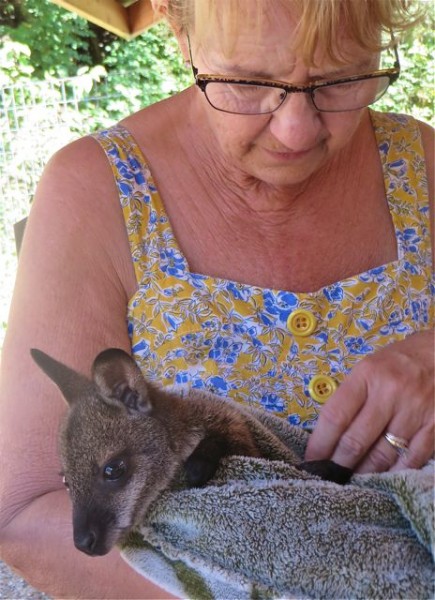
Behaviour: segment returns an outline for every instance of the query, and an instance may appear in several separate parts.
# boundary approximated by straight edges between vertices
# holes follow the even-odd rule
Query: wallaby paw
[[[334,482],[341,485],[348,483],[353,474],[353,470],[349,468],[340,465],[330,460],[316,460],[312,461],[306,461],[295,465],[297,469],[319,476],[321,479]]]

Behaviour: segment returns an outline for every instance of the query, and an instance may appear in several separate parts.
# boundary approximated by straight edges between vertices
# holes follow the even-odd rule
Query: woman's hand
[[[434,340],[432,331],[415,333],[402,341],[393,343],[361,361],[357,365],[322,409],[316,428],[309,439],[305,460],[331,459],[341,465],[352,468],[361,473],[422,467],[434,454]],[[384,438],[387,432],[408,442],[408,449],[401,453]]]

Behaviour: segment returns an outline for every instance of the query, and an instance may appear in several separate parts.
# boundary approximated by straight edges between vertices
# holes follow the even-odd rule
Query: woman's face
[[[290,94],[276,112],[264,115],[236,115],[218,111],[209,105],[203,93],[197,88],[198,100],[202,111],[213,133],[213,139],[225,160],[248,175],[272,185],[291,185],[303,182],[323,166],[348,144],[356,131],[361,120],[363,110],[335,113],[320,113],[313,106],[309,95],[304,93]],[[276,10],[269,18],[260,35],[245,29],[240,30],[232,57],[225,57],[219,46],[211,41],[197,49],[192,38],[193,62],[200,73],[217,74],[280,80],[292,83],[307,84],[315,80],[328,80],[369,71],[377,68],[377,56],[352,47],[351,43],[345,42],[346,55],[351,57],[352,62],[343,66],[328,64],[320,55],[316,56],[316,67],[307,68],[299,58],[292,53],[291,43],[294,26],[287,13]]]

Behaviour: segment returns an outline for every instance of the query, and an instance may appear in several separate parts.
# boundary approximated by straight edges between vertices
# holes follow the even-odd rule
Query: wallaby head
[[[156,403],[161,392],[145,380],[133,359],[122,350],[110,349],[99,354],[93,364],[91,380],[39,350],[33,349],[31,353],[34,360],[60,389],[69,406],[69,410],[61,430],[60,451],[65,484],[69,491],[73,507],[74,543],[78,549],[91,555],[105,555],[135,523],[140,520],[150,503],[174,476],[180,462],[173,452],[167,429],[156,413]]]

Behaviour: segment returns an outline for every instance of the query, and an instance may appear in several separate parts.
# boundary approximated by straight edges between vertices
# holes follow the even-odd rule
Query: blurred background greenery
[[[16,267],[16,254],[12,225],[27,214],[36,183],[47,160],[58,148],[81,135],[113,123],[130,113],[178,91],[191,84],[192,77],[179,54],[175,40],[163,22],[158,23],[133,40],[127,41],[45,0],[15,0],[7,2],[0,0],[0,234],[1,238],[0,255],[1,288],[0,295],[0,349],[2,344]],[[434,76],[435,54],[433,1],[429,0],[427,19],[401,41],[400,48],[402,74],[398,82],[376,106],[382,110],[409,113],[434,125]]]

